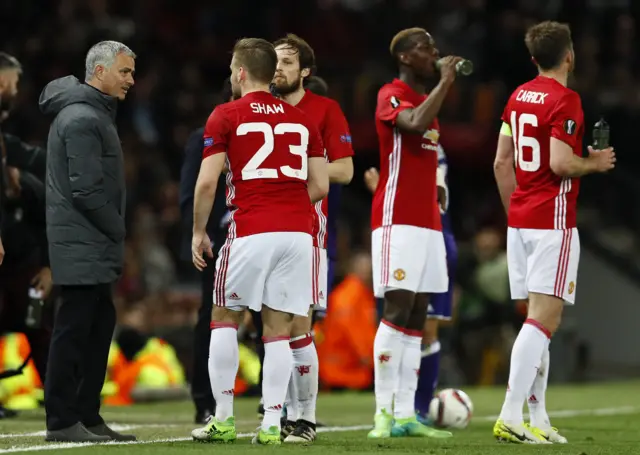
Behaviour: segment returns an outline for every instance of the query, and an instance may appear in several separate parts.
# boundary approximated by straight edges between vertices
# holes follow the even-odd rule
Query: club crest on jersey
[[[402,269],[396,269],[393,273],[393,275],[396,281],[401,281],[405,279],[406,275],[405,271]]]
[[[390,103],[391,105],[394,109],[400,106],[400,101],[394,96],[392,96],[390,100]]]
[[[564,128],[565,132],[569,135],[571,135],[575,132],[576,128],[576,122],[570,119],[564,121]]]
[[[209,137],[205,137],[207,138],[204,138],[204,147],[208,147],[213,145],[214,141],[213,142],[213,138]]]
[[[423,138],[430,140],[432,142],[437,144],[439,140],[440,132],[436,129],[429,129],[424,133]]]

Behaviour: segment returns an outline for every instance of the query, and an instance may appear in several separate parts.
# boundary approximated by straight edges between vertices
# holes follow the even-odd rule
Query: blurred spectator
[[[373,343],[378,323],[375,301],[372,290],[372,281],[371,258],[369,254],[360,252],[353,255],[349,273],[330,295],[327,315],[323,322],[318,325],[316,331],[316,339],[319,361],[322,366],[320,370],[320,382],[323,387],[342,389],[366,389],[372,385],[373,375]]]

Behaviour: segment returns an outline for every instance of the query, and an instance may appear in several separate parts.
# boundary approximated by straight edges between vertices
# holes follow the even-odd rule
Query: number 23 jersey
[[[219,105],[212,113],[207,121],[203,138],[204,142],[203,159],[218,153],[226,153],[229,171],[227,175],[227,205],[231,211],[230,236],[239,237],[270,232],[297,232],[312,233],[312,218],[310,201],[307,189],[308,163],[307,159],[313,157],[324,158],[324,150],[321,138],[316,128],[301,110],[277,99],[267,92],[253,92],[235,101]]]
[[[509,125],[515,149],[516,189],[511,197],[508,215],[508,226],[515,228],[542,229],[568,229],[576,226],[576,208],[579,189],[579,178],[558,177],[550,168],[550,143],[552,137],[564,142],[571,147],[575,155],[582,156],[582,137],[584,133],[583,111],[579,95],[553,79],[542,76],[538,77],[518,87],[511,96],[502,115],[502,121]]]

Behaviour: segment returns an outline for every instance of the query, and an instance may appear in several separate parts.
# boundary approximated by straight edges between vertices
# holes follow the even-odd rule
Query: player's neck
[[[288,104],[295,106],[301,101],[305,94],[305,90],[301,84],[298,89],[291,93],[287,94],[282,97]]]
[[[416,93],[421,94],[426,94],[426,85],[421,81],[415,77],[413,73],[401,71],[398,78],[412,88]]]
[[[544,77],[556,80],[557,82],[566,87],[567,87],[568,83],[568,73],[561,71],[556,71],[550,70],[552,71],[541,71],[540,70],[539,75]]]
[[[265,92],[270,93],[269,84],[247,84],[242,90],[242,96],[245,96],[251,93],[260,92]]]

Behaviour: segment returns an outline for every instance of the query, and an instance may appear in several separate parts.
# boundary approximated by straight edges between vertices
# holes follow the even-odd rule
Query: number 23
[[[296,133],[300,135],[300,145],[289,145],[289,152],[294,155],[301,156],[301,169],[295,169],[289,166],[281,166],[279,169],[284,176],[297,179],[306,180],[308,172],[307,155],[307,151],[309,139],[309,130],[303,125],[295,123],[281,123],[272,128],[271,125],[265,122],[252,122],[240,124],[236,131],[236,135],[241,136],[250,133],[262,133],[264,136],[264,143],[247,163],[242,170],[242,180],[261,179],[278,179],[278,169],[270,168],[261,168],[259,167],[274,150],[275,142],[275,135],[280,135],[288,133]]]

